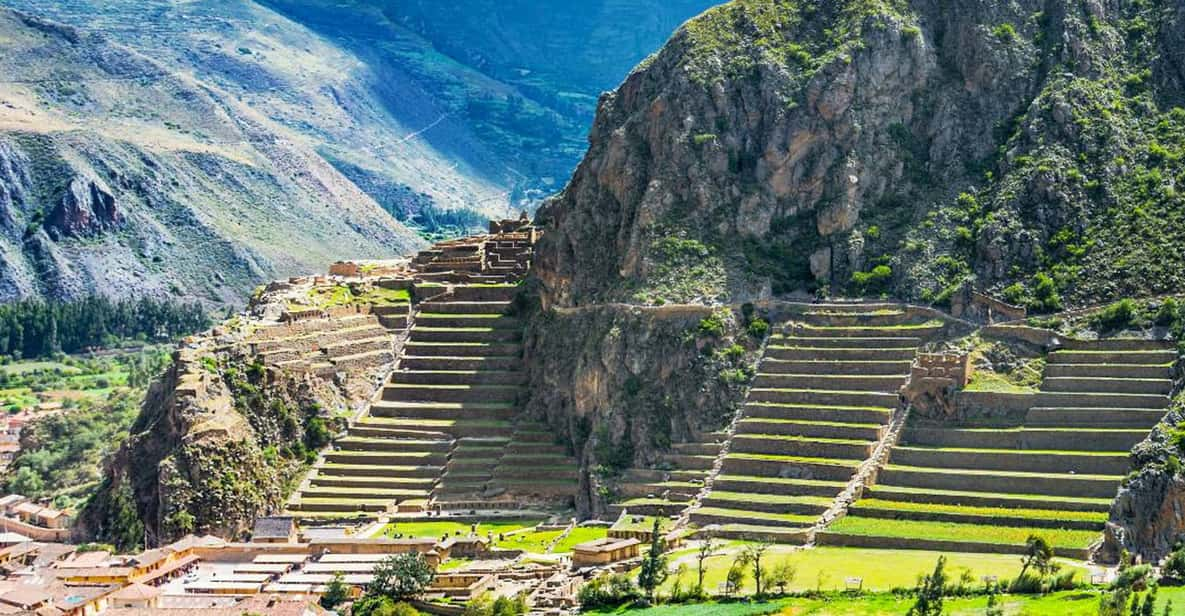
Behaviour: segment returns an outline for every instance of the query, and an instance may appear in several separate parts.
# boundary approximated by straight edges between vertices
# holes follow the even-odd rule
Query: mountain
[[[1179,49],[1185,6],[1180,0],[1111,3],[1058,1],[982,2],[955,5],[927,0],[828,3],[736,0],[692,20],[600,104],[587,155],[564,193],[541,209],[539,220],[550,227],[541,249],[539,274],[554,305],[578,305],[621,300],[639,303],[744,301],[774,294],[826,292],[865,295],[892,294],[920,302],[944,304],[960,289],[978,286],[1039,311],[1121,297],[1178,291],[1184,286],[1181,224],[1185,202],[1178,188],[1185,149],[1185,62]]]
[[[34,297],[71,298],[101,292],[118,298],[146,294],[200,300],[212,305],[242,302],[244,294],[263,279],[316,269],[348,252],[382,256],[417,246],[422,241],[388,214],[307,145],[236,97],[194,77],[171,71],[157,61],[103,37],[5,9],[0,12],[0,65],[7,78],[0,92],[0,298]]]
[[[531,205],[560,186],[582,154],[596,94],[611,86],[685,18],[708,6],[709,2],[645,3],[585,2],[547,10],[524,6],[410,3],[394,8],[375,2],[336,3],[230,0],[197,3],[174,0],[1,0],[0,4],[25,13],[5,13],[4,66],[11,78],[0,85],[0,202],[8,210],[0,276],[0,299],[139,293],[201,300],[211,305],[241,303],[244,292],[264,280],[321,269],[341,257],[381,257],[407,252],[419,243],[396,219],[433,235],[476,228],[488,217]]]

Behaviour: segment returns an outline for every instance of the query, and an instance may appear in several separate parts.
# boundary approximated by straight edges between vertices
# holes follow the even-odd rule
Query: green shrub
[[[1018,37],[1017,31],[1014,25],[1010,23],[1004,23],[993,28],[992,35],[998,40],[1002,42],[1013,42]]]
[[[887,265],[879,265],[867,272],[857,272],[852,275],[851,283],[859,293],[869,295],[878,295],[887,292],[892,279],[893,273],[891,268]]]
[[[1130,299],[1124,299],[1109,305],[1091,318],[1091,324],[1101,331],[1114,331],[1135,325],[1138,313],[1137,307],[1134,301]]]
[[[770,326],[768,322],[763,319],[758,317],[750,321],[747,330],[750,336],[760,340],[765,338],[769,334]]]
[[[1168,583],[1181,584],[1185,584],[1185,547],[1180,547],[1171,553],[1166,559],[1162,568],[1162,581]]]
[[[725,324],[723,319],[718,313],[714,313],[701,320],[698,327],[698,331],[701,336],[708,336],[718,338],[723,337],[725,333]]]
[[[1039,272],[1033,278],[1033,299],[1029,302],[1027,307],[1038,312],[1054,312],[1062,309],[1062,301],[1055,282],[1051,277],[1044,273]]]
[[[1002,294],[1004,301],[1014,305],[1020,305],[1026,303],[1027,297],[1027,291],[1022,283],[1017,282],[1004,288]]]
[[[642,594],[629,577],[621,574],[598,577],[581,587],[578,596],[582,609],[587,610],[598,608],[615,608],[642,598]]]

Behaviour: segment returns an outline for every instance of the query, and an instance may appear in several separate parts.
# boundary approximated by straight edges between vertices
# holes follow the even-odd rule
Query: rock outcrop
[[[702,267],[704,259],[672,257],[671,242],[699,242],[705,255],[720,262],[719,280],[696,301],[746,301],[766,294],[825,289],[867,295],[890,291],[916,300],[944,302],[963,284],[997,288],[1019,282],[1033,304],[1059,304],[1034,276],[1055,273],[1055,290],[1071,302],[1177,289],[1180,257],[1157,248],[1158,233],[1108,233],[1142,192],[1126,183],[1131,173],[1175,174],[1162,156],[1145,151],[1158,123],[1175,145],[1185,121],[1161,101],[1180,101],[1180,0],[1156,2],[1157,10],[1144,11],[1134,3],[1025,0],[1018,2],[753,2],[738,0],[712,10],[679,29],[667,46],[637,69],[618,90],[602,97],[586,156],[566,190],[542,209],[537,220],[550,229],[540,249],[540,270],[548,305],[580,305],[604,301],[687,301],[668,282],[667,270]],[[1154,192],[1145,195],[1147,211],[1181,213],[1178,197]],[[1122,254],[1135,254],[1144,278],[1137,281],[1117,263]],[[1097,120],[1100,106],[1110,107],[1111,121]],[[1153,61],[1160,79],[1144,78]]]
[[[570,447],[582,465],[581,490],[576,497],[579,514],[605,515],[605,494],[598,490],[600,474],[617,472],[631,466],[649,466],[674,443],[693,441],[705,433],[726,428],[743,399],[760,341],[744,332],[742,311],[692,306],[652,307],[606,305],[538,313],[529,324],[524,353],[532,390],[525,413],[547,421],[562,442]],[[707,320],[721,325],[715,334],[700,326]],[[735,343],[742,352],[724,353]]]
[[[60,202],[49,215],[46,221],[46,226],[53,238],[94,236],[117,228],[124,222],[124,218],[111,191],[101,180],[81,176],[73,179],[69,184]]]
[[[1142,562],[1156,564],[1185,539],[1185,476],[1182,472],[1180,459],[1181,453],[1170,440],[1170,434],[1185,422],[1185,414],[1180,396],[1162,423],[1156,427],[1148,438],[1134,448],[1132,459],[1135,469],[1122,486],[1112,506],[1103,541],[1094,557],[1102,562],[1117,563],[1124,550],[1140,558]]]

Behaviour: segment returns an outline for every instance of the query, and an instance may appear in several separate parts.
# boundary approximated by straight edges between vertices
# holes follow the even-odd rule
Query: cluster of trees
[[[114,301],[102,296],[93,296],[79,301],[57,303],[29,300],[0,305],[0,354],[20,358],[47,357],[61,352],[73,353],[96,347],[111,346],[124,340],[169,340],[210,327],[210,319],[200,304],[186,304],[150,298]]]

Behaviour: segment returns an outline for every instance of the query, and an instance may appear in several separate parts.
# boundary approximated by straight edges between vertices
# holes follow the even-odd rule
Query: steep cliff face
[[[673,443],[694,441],[729,424],[746,391],[761,338],[747,334],[745,311],[694,306],[650,307],[607,305],[539,313],[529,325],[525,346],[525,359],[533,389],[525,412],[550,423],[560,440],[572,449],[584,470],[576,505],[581,515],[604,516],[607,507],[600,487],[603,476],[631,466],[648,467]]]
[[[537,219],[550,229],[540,249],[539,268],[547,305],[579,305],[609,300],[714,302],[821,289],[860,295],[891,292],[911,299],[943,303],[961,284],[1012,289],[1011,296],[1041,308],[1090,299],[1180,288],[1181,254],[1163,248],[1177,239],[1175,229],[1154,229],[1151,219],[1179,219],[1185,210],[1176,190],[1185,116],[1171,108],[1181,98],[1179,24],[1185,5],[1179,1],[1033,0],[952,4],[925,0],[829,3],[737,0],[710,11],[681,28],[663,50],[639,67],[617,91],[602,97],[586,157],[565,192],[544,207]]]
[[[1182,429],[1185,425],[1185,399],[1178,396],[1171,411],[1146,440],[1134,447],[1132,459],[1135,470],[1128,476],[1114,501],[1104,535],[1104,540],[1096,556],[1099,561],[1113,563],[1118,561],[1123,551],[1139,556],[1143,562],[1157,563],[1185,539],[1185,476],[1181,468],[1181,456],[1185,454],[1181,447]]]

